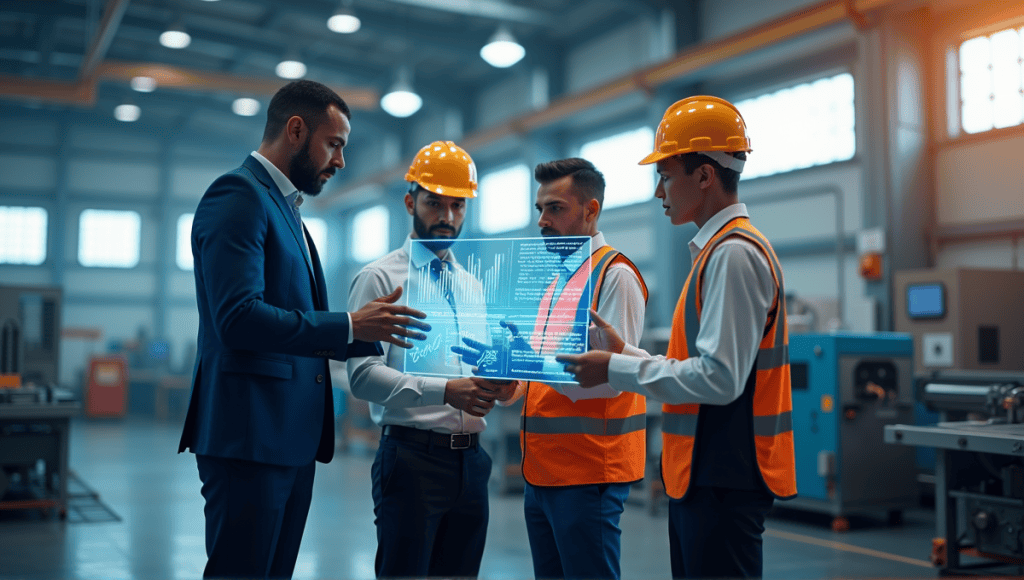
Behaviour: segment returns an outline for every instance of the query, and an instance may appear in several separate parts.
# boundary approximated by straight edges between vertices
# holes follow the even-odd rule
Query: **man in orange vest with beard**
[[[599,579],[620,578],[620,519],[631,484],[644,478],[646,417],[645,397],[631,393],[621,393],[607,386],[586,390],[570,384],[550,385],[531,381],[526,387],[521,436],[524,475],[526,482],[524,510],[536,578]],[[538,225],[543,236],[591,236],[591,253],[587,255],[583,247],[562,257],[562,271],[542,300],[531,340],[532,349],[544,356],[555,353],[561,335],[557,318],[573,319],[588,285],[592,291],[590,306],[603,314],[632,343],[640,341],[648,291],[638,270],[626,257],[606,244],[598,225],[605,189],[604,176],[587,160],[572,157],[536,166]],[[591,272],[582,267],[590,258]]]
[[[765,517],[775,498],[788,499],[796,495],[788,339],[782,270],[770,243],[751,223],[745,204],[738,203],[737,185],[750,145],[743,119],[734,105],[716,97],[698,96],[676,102],[665,113],[655,138],[655,150],[639,163],[657,163],[659,178],[656,192],[674,226],[694,222],[700,229],[689,245],[692,267],[675,310],[667,356],[653,356],[626,343],[602,317],[591,314],[607,350],[558,357],[584,388],[607,383],[614,389],[641,394],[664,402],[662,475],[670,500],[669,529],[673,578],[757,578],[763,574],[762,541]]]

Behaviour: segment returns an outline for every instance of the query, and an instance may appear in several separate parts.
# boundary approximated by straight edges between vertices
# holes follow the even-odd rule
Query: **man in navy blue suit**
[[[192,392],[179,449],[195,452],[205,503],[207,563],[203,577],[288,578],[293,572],[310,503],[316,461],[330,462],[334,451],[333,399],[328,361],[383,354],[378,340],[409,348],[408,339],[423,339],[425,313],[397,304],[401,287],[353,312],[329,312],[325,280],[317,251],[297,212],[302,194],[317,195],[330,177],[344,166],[343,150],[350,134],[350,110],[339,96],[323,84],[303,80],[285,85],[270,101],[262,144],[240,167],[218,178],[206,191],[195,212],[191,239],[200,323]]]

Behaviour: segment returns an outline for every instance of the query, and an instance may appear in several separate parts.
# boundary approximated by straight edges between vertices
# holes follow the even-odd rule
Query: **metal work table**
[[[998,457],[1001,461],[1018,462],[1024,457],[1024,424],[987,421],[943,422],[933,426],[891,425],[884,428],[884,441],[894,444],[936,448],[935,496],[937,537],[933,546],[932,559],[944,575],[959,574],[994,573],[1000,566],[1009,568],[1011,574],[1024,574],[1024,561],[1020,557],[1021,525],[1017,525],[1024,511],[1024,496],[1019,483],[1008,484],[1014,488],[995,495],[986,492],[977,463],[979,457]],[[967,565],[961,562],[961,553],[993,559],[990,563]],[[993,534],[1003,533],[1002,537],[1017,538],[1016,543],[999,545],[993,543]],[[998,520],[988,515],[1000,513]],[[979,512],[986,516],[984,520],[979,520]]]
[[[67,488],[69,476],[69,456],[70,418],[81,413],[81,405],[75,401],[62,403],[0,404],[0,467],[7,465],[34,465],[40,458],[46,463],[44,493],[42,498],[6,501],[0,501],[0,509],[43,509],[56,508],[59,516],[64,519],[67,513]]]

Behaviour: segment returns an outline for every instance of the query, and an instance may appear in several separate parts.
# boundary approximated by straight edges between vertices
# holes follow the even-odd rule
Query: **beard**
[[[541,234],[545,239],[545,247],[548,252],[560,255],[562,259],[564,259],[578,250],[585,241],[562,239],[563,235],[553,228],[542,228]]]
[[[327,173],[333,176],[335,169],[329,167],[325,169],[318,168],[310,157],[309,152],[312,134],[309,134],[301,150],[290,159],[289,166],[289,175],[292,182],[299,191],[309,196],[314,197],[320,194],[325,182],[320,179],[321,173]]]
[[[419,239],[424,240],[432,240],[423,243],[424,246],[431,251],[436,252],[449,248],[459,236],[462,228],[449,225],[445,225],[439,224],[434,226],[428,227],[423,220],[419,217],[418,212],[414,211],[413,216],[413,225],[414,231]],[[448,231],[453,232],[449,235]]]

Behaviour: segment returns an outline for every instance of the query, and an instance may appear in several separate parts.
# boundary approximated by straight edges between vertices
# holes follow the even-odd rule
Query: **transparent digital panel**
[[[515,239],[411,240],[407,305],[425,312],[431,328],[425,341],[414,341],[414,347],[403,352],[405,373],[429,376],[455,377],[479,375],[491,378],[541,381],[547,383],[572,383],[574,379],[555,358],[557,354],[577,354],[586,352],[588,345],[589,308],[592,302],[591,237],[549,237]]]
[[[655,165],[638,165],[638,161],[652,149],[654,141],[654,131],[647,126],[586,143],[580,149],[579,157],[590,161],[605,177],[606,185],[603,209],[606,209],[644,202],[652,198],[656,184]],[[624,152],[636,152],[636,154],[624,154]]]
[[[358,212],[353,219],[350,249],[350,254],[353,260],[362,263],[368,262],[380,257],[388,252],[389,214],[387,208],[381,204]]]
[[[324,219],[316,217],[303,217],[302,220],[312,239],[318,253],[322,261],[327,251],[327,224]]]
[[[746,123],[753,152],[749,154],[741,179],[749,179],[851,159],[856,151],[854,99],[854,80],[852,74],[845,73],[798,85],[735,103]]]
[[[479,227],[483,233],[492,234],[516,230],[526,227],[530,223],[531,211],[531,171],[525,164],[520,164],[486,174],[480,179],[478,198],[480,210]]]
[[[0,206],[0,264],[14,264],[37,265],[44,263],[46,255],[47,227],[47,213],[45,209],[38,207],[16,207]]]
[[[80,216],[78,258],[80,265],[91,267],[131,268],[138,265],[140,254],[141,217],[136,211],[90,210],[82,211]]]
[[[183,270],[193,270],[194,266],[194,261],[191,244],[191,232],[194,214],[188,213],[180,216],[177,223],[176,263],[179,268]]]
[[[962,43],[959,48],[960,125],[963,131],[970,134],[1019,125],[1024,121],[1024,46],[1024,28],[1001,30],[988,36],[972,38]]]

